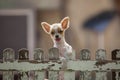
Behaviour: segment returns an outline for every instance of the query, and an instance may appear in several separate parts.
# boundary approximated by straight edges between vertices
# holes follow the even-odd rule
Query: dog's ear
[[[69,28],[69,17],[65,17],[61,22],[61,25],[64,30],[67,30],[65,29]]]
[[[43,29],[44,29],[45,32],[49,34],[50,30],[50,24],[49,24],[46,22],[42,22],[41,24]]]

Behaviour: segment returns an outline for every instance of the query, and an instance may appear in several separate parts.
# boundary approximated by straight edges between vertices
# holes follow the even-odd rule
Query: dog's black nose
[[[57,38],[59,38],[59,35],[54,36]]]

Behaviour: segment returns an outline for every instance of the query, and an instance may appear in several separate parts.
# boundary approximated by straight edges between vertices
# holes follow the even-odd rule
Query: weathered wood
[[[90,60],[91,58],[91,54],[89,50],[87,49],[82,49],[80,52],[80,60]]]
[[[59,76],[58,72],[60,71],[49,71],[49,80],[58,80],[58,74]]]
[[[67,62],[67,66],[66,70],[73,70],[77,71],[75,70],[86,71],[97,71],[102,70],[100,71],[115,70],[120,70],[120,61],[106,61],[100,62],[102,61],[98,62],[100,61],[81,61],[77,60],[79,61],[69,61]],[[51,70],[61,70],[62,64],[61,62],[54,62],[38,63],[22,62],[18,62],[16,61],[12,63],[8,62],[4,63],[0,63],[0,70],[12,70],[25,71],[38,70],[42,70],[50,68],[48,69]],[[98,64],[99,63],[101,64]]]
[[[120,49],[116,49],[112,51],[112,60],[120,60]]]
[[[68,60],[64,62],[60,60],[59,55],[59,51],[57,48],[53,48],[49,49],[49,61],[44,61],[44,53],[42,49],[38,48],[37,47],[34,51],[34,60],[29,60],[29,52],[28,50],[24,48],[19,50],[19,60],[14,61],[15,59],[15,51],[10,48],[8,48],[3,51],[3,58],[4,62],[0,63],[0,70],[1,70],[3,74],[2,78],[1,75],[2,75],[0,72],[0,80],[44,80],[45,76],[46,76],[45,71],[48,71],[49,80],[70,80],[75,80],[75,71],[80,71],[80,80],[93,80],[91,73],[92,72],[94,71],[96,73],[96,77],[95,80],[107,80],[108,71],[113,71],[113,80],[120,80],[120,49],[115,49],[117,50],[112,51],[112,59],[114,59],[115,60],[111,60],[107,61],[106,58],[106,51],[102,49],[97,50],[96,53],[96,60],[92,61],[90,55],[91,54],[89,50],[85,49],[81,50],[80,55],[80,60]],[[13,72],[17,71],[21,73],[16,74]],[[60,79],[60,76],[62,76],[62,79]],[[66,66],[62,65],[65,64],[66,64]],[[10,54],[14,54],[13,56]],[[8,56],[9,55],[11,56]],[[23,62],[20,62],[21,61]],[[109,76],[110,78],[110,75]]]
[[[45,71],[30,71],[28,72],[29,80],[44,80],[45,76],[45,72],[44,74]]]
[[[84,80],[92,80],[92,77],[91,72],[87,71],[85,71],[84,74]]]
[[[0,80],[3,80],[3,71],[0,71]]]
[[[4,62],[9,61],[11,62],[15,60],[15,51],[11,48],[7,48],[3,50],[3,61],[6,61]]]
[[[80,80],[92,80],[92,74],[91,76],[92,71],[81,71],[80,74]]]
[[[49,51],[49,60],[59,60],[59,49],[54,47],[55,48],[50,48]]]
[[[96,72],[96,79],[94,80],[107,80],[107,72],[102,72],[98,71],[100,72]]]
[[[19,50],[19,60],[25,61],[26,59],[26,61],[29,60],[29,51],[25,48],[23,48]]]
[[[96,60],[106,60],[106,50],[102,49],[98,49],[96,52]]]
[[[20,78],[19,76],[19,80],[29,80],[29,77],[28,72],[21,71],[19,74]]]
[[[18,71],[13,71],[14,73],[14,80],[20,80],[20,76]]]
[[[80,73],[79,80],[96,80],[93,76],[93,72],[89,71],[91,72],[87,71],[83,71],[81,72]]]
[[[116,71],[115,73],[116,73],[115,79],[118,80],[120,80],[120,71]]]
[[[79,76],[80,80],[84,80],[84,72],[82,71],[80,71],[80,75]]]
[[[80,60],[84,60],[84,61],[92,59],[91,58],[91,54],[89,50],[87,49],[83,49],[82,51],[81,49],[80,56]],[[89,71],[80,71],[80,80],[91,80],[91,72]]]
[[[28,72],[29,80],[34,80],[35,76],[35,75],[34,71],[30,71]]]
[[[64,80],[75,80],[75,71],[64,71]]]
[[[99,61],[103,60],[106,60],[106,51],[104,49],[100,49],[96,51],[96,60],[101,60]],[[102,70],[96,72],[96,80],[107,80],[107,70],[106,72],[102,72],[100,71]]]
[[[3,80],[14,80],[14,73],[11,71],[3,71]]]
[[[45,58],[44,51],[42,49],[38,48],[37,47],[34,51],[34,60],[40,61],[44,61],[44,56]]]
[[[48,53],[49,57],[49,60],[54,61],[58,61],[59,59],[59,54],[60,56],[59,49],[54,47],[49,49],[49,55]],[[58,80],[58,75],[59,77],[58,71],[49,71],[48,74],[49,72],[48,78],[49,76],[49,80]],[[50,67],[54,66],[54,63],[52,66],[51,64],[49,68],[52,68]]]
[[[45,76],[45,71],[34,71],[35,75],[35,76],[34,80],[44,80]]]
[[[113,49],[111,56],[112,54],[112,60],[120,60],[120,49],[116,49],[114,51]],[[112,80],[120,80],[120,71],[112,71]]]

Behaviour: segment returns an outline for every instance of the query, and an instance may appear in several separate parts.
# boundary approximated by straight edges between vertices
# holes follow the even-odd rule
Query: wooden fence
[[[58,80],[58,75],[59,77],[60,72],[64,71],[63,76],[64,76],[64,80],[120,80],[120,49],[116,49],[111,52],[112,60],[107,60],[106,57],[106,51],[102,49],[97,50],[96,53],[96,60],[90,60],[91,58],[91,54],[89,50],[85,49],[81,50],[79,54],[80,58],[75,60],[61,61],[59,59],[59,51],[57,48],[53,48],[49,49],[49,53],[47,57],[46,57],[44,52],[43,50],[39,48],[35,49],[33,53],[34,57],[34,60],[29,60],[29,52],[28,50],[24,48],[19,50],[16,54],[18,54],[18,56],[19,57],[15,58],[15,52],[14,50],[10,48],[5,48],[0,55],[0,80],[43,80],[47,77],[50,80]]]

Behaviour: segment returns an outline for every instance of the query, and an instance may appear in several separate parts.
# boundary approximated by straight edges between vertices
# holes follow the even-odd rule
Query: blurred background
[[[0,0],[0,49],[2,50],[6,48],[12,48],[16,50],[16,51],[21,48],[28,48],[30,51],[30,57],[32,60],[32,52],[34,48],[42,48],[45,52],[47,54],[49,47],[50,49],[53,45],[52,40],[51,40],[49,35],[45,33],[41,27],[41,22],[43,21],[47,22],[51,24],[60,22],[65,16],[69,16],[70,18],[70,27],[66,32],[66,40],[73,48],[76,52],[77,55],[79,53],[81,49],[88,49],[91,51],[93,60],[95,57],[95,53],[97,49],[106,49],[108,59],[110,59],[110,55],[112,50],[115,49],[120,48],[120,35],[119,37],[120,31],[119,22],[120,4],[120,0]],[[79,57],[78,55],[77,58]]]

